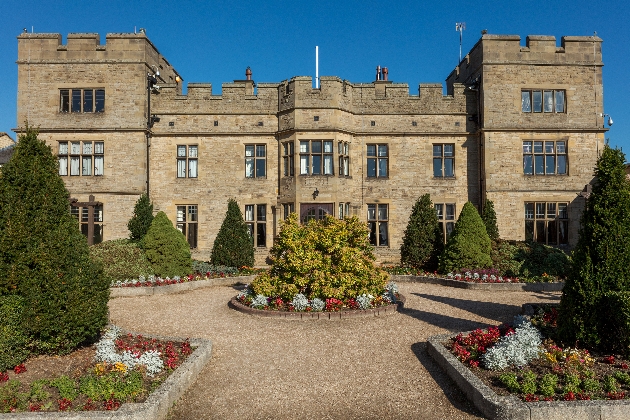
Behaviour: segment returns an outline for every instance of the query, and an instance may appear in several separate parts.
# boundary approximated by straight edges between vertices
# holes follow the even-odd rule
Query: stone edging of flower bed
[[[406,275],[390,275],[391,281],[398,282],[414,282],[443,285],[443,286],[467,289],[472,290],[505,291],[521,291],[544,292],[552,292],[561,291],[564,285],[564,282],[550,283],[480,283],[460,281],[456,280],[437,277]]]
[[[427,341],[427,352],[458,386],[466,396],[484,416],[490,419],[528,420],[539,419],[570,419],[574,420],[589,419],[627,419],[630,408],[630,400],[551,401],[525,402],[513,396],[499,396],[472,373],[470,369],[465,366],[442,344],[455,336],[454,333],[431,336]]]
[[[121,297],[148,296],[152,295],[177,293],[202,288],[216,286],[230,286],[239,283],[249,283],[255,279],[256,275],[248,275],[250,276],[220,277],[205,280],[197,280],[169,285],[159,286],[120,287],[114,287],[110,288],[110,298]]]
[[[143,403],[123,403],[117,411],[41,412],[32,412],[0,414],[0,419],[36,420],[47,419],[75,419],[118,420],[162,420],[167,418],[168,412],[172,406],[194,382],[205,365],[211,359],[212,343],[209,339],[189,339],[191,346],[196,348],[183,364],[178,367],[157,389],[153,391]],[[167,341],[184,341],[186,338],[151,336],[144,336],[148,338],[154,338]]]
[[[336,320],[352,318],[370,317],[390,315],[396,313],[399,309],[403,307],[406,299],[403,295],[400,295],[397,303],[364,310],[343,310],[336,312],[301,312],[281,311],[263,310],[252,308],[243,304],[233,297],[228,304],[229,307],[243,313],[256,316],[262,317],[279,318],[297,320]]]

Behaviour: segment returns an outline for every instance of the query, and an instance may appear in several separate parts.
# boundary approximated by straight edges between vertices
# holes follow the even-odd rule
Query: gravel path
[[[558,300],[560,295],[555,293],[473,291],[419,283],[399,283],[400,292],[406,296],[407,302],[402,312],[391,316],[333,321],[310,321],[258,318],[229,309],[226,302],[238,292],[232,287],[212,287],[179,294],[113,299],[109,303],[111,322],[126,329],[156,335],[209,338],[213,343],[213,356],[195,384],[172,409],[169,419],[481,419],[479,413],[426,353],[426,338],[432,335],[448,332],[464,331],[508,321],[519,312],[521,303]]]

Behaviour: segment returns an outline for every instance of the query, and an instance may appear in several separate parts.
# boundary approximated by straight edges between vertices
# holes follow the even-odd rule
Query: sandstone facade
[[[296,77],[277,83],[256,83],[252,80],[239,80],[222,85],[222,95],[213,95],[211,84],[189,83],[187,94],[183,95],[180,75],[143,34],[108,34],[104,45],[95,34],[69,34],[65,46],[59,34],[22,34],[18,38],[18,130],[27,119],[69,167],[64,178],[73,199],[98,206],[103,240],[128,237],[127,224],[138,196],[148,190],[156,211],[162,210],[186,232],[197,258],[207,259],[231,198],[235,198],[252,225],[258,264],[263,264],[287,211],[297,211],[302,219],[328,214],[335,216],[356,215],[373,226],[376,252],[381,262],[396,262],[411,209],[416,199],[427,192],[441,208],[445,223],[453,223],[467,200],[480,208],[486,197],[494,201],[501,238],[521,240],[532,234],[534,239],[566,247],[575,244],[583,199],[579,194],[592,179],[593,168],[604,143],[601,39],[594,37],[563,37],[559,48],[554,37],[529,36],[524,47],[517,36],[484,35],[446,80],[447,96],[442,95],[442,84],[421,84],[417,95],[410,95],[408,84],[379,80],[367,84],[353,83],[334,77],[321,77],[321,86],[314,90],[311,77]],[[532,94],[555,99],[553,112],[523,112],[523,98]],[[541,157],[547,174],[528,174],[523,162],[531,158],[535,166]],[[147,88],[147,75],[158,70],[159,90]],[[98,93],[105,98],[98,112],[93,104]],[[151,114],[159,117],[150,128],[147,123]],[[70,105],[64,105],[66,91]]]

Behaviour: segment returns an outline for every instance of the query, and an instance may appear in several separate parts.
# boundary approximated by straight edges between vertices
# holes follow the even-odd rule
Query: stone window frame
[[[437,143],[432,145],[433,167],[433,178],[440,178],[455,179],[455,143]],[[446,149],[450,149],[449,153]]]
[[[185,145],[176,145],[176,151],[177,159],[176,157],[177,167],[176,174],[177,178],[198,178],[198,163],[199,147],[197,144]]]
[[[349,213],[350,203],[348,202],[339,202],[338,205],[338,217],[341,221],[342,220],[346,217],[350,217]]]
[[[443,242],[446,243],[451,234],[454,229],[456,221],[456,203],[442,202],[444,203],[434,203],[434,208],[436,212],[436,216],[441,229],[442,234],[443,238]]]
[[[552,200],[548,201],[536,200],[524,202],[525,239],[553,246],[568,246],[569,218],[569,202]]]
[[[58,172],[60,176],[104,176],[104,141],[83,140],[83,141],[68,140],[58,141],[58,161],[59,167]]]
[[[311,139],[309,140],[299,140],[300,175],[305,176],[334,176],[334,141],[331,139]],[[314,145],[319,145],[317,151]]]
[[[566,113],[566,89],[544,89],[521,89],[521,111],[524,113]]]
[[[244,220],[248,227],[249,233],[254,246],[260,248],[267,248],[267,226],[266,222],[267,216],[266,212],[267,206],[266,204],[246,204],[244,210]]]
[[[286,220],[289,216],[290,214],[295,212],[295,203],[291,202],[292,203],[284,203],[282,204],[283,210],[283,220]]]
[[[196,249],[198,245],[198,232],[199,210],[199,206],[196,204],[178,204],[176,207],[176,227],[185,237],[191,249]]]
[[[389,204],[383,203],[367,203],[367,220],[369,235],[369,241],[372,246],[381,247],[389,247],[390,242],[389,233]]]
[[[294,154],[295,156],[295,144],[293,141],[291,141],[282,143],[283,159],[283,177],[291,177],[295,175]]]
[[[568,176],[568,169],[569,169],[567,140],[523,140],[522,144],[523,150],[523,174],[526,176]],[[554,170],[549,170],[551,166]]]
[[[368,178],[389,178],[389,144],[385,143],[370,143],[366,145],[367,167],[366,174]],[[383,152],[384,150],[384,154],[380,154]]]
[[[349,169],[350,163],[350,146],[349,142],[345,141],[338,141],[338,159],[339,163],[338,168],[338,175],[341,177],[350,177],[350,167]]]
[[[245,144],[245,178],[267,178],[267,172],[266,167],[267,159],[267,148],[266,144]]]
[[[59,113],[101,113],[105,112],[105,88],[64,88],[59,90],[59,96],[60,100],[59,105]]]

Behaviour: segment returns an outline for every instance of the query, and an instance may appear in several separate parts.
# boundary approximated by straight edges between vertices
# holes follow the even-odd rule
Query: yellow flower
[[[107,370],[107,363],[105,362],[95,364],[94,371],[97,376],[100,376],[104,374]]]
[[[114,370],[119,371],[124,373],[127,371],[127,367],[124,363],[118,362],[116,362],[114,366]]]

